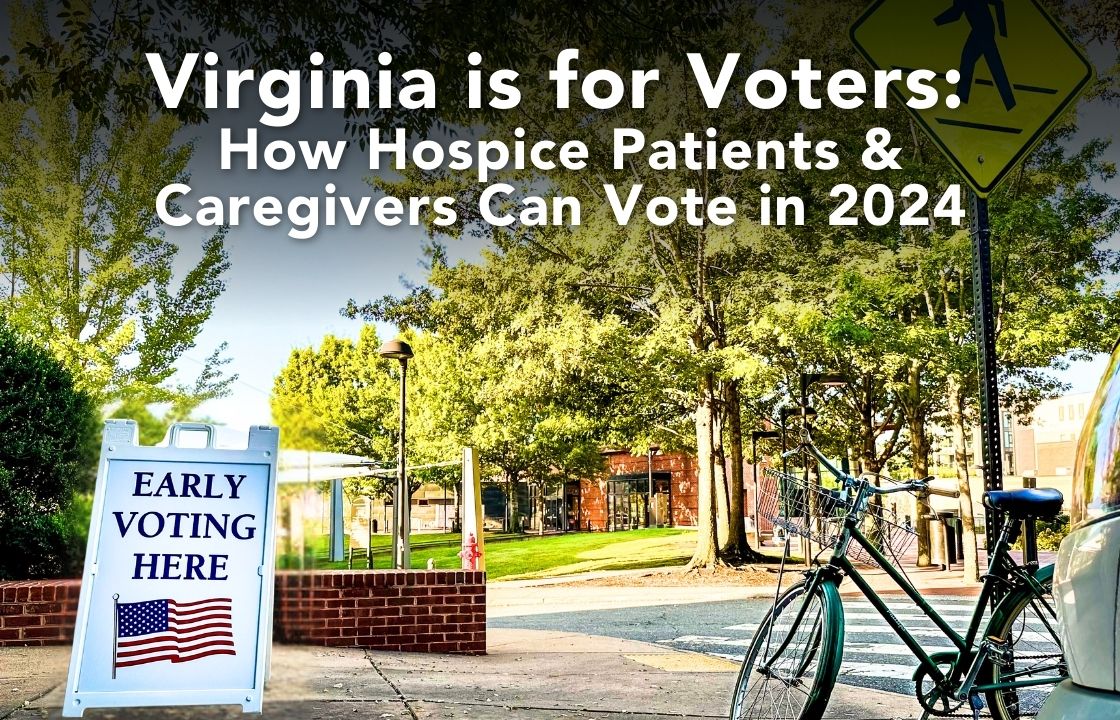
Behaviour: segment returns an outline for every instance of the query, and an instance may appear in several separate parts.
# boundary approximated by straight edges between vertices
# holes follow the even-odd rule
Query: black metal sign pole
[[[974,328],[978,343],[978,360],[980,387],[981,429],[983,470],[986,490],[1000,490],[1003,486],[1002,454],[1001,450],[998,370],[995,343],[995,322],[993,306],[993,283],[991,265],[990,227],[987,200],[970,191],[971,231],[973,262]],[[999,515],[985,507],[986,547],[991,551],[998,536]]]

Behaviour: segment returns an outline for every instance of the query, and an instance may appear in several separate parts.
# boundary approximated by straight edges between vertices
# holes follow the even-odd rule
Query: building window
[[[1058,409],[1058,413],[1059,421],[1064,421],[1065,419],[1065,410],[1064,406],[1059,406]]]

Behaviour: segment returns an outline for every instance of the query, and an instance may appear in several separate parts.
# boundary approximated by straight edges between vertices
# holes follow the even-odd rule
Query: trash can
[[[946,549],[946,555],[950,564],[960,562],[963,551],[963,524],[960,519],[958,511],[946,511],[937,513],[945,527]]]
[[[928,515],[930,531],[931,564],[939,566],[946,571],[950,570],[953,563],[958,562],[957,551],[959,544],[955,525],[960,522],[955,511],[940,511]]]

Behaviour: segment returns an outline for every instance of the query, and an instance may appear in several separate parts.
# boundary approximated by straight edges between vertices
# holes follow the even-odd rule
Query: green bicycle
[[[1004,515],[972,617],[963,635],[950,626],[885,555],[897,556],[914,539],[914,531],[883,505],[884,495],[922,491],[956,498],[960,494],[928,487],[928,478],[881,488],[872,477],[852,477],[835,468],[806,435],[804,442],[786,456],[804,451],[837,480],[835,490],[778,472],[769,472],[771,503],[759,511],[789,535],[806,535],[833,552],[827,561],[806,572],[804,580],[784,591],[761,621],[748,648],[737,680],[730,720],[817,720],[823,716],[842,666],[845,620],[838,586],[848,577],[920,662],[914,676],[917,699],[927,717],[953,715],[967,705],[965,712],[978,718],[985,699],[994,719],[1008,720],[1035,715],[1052,687],[1067,676],[1051,594],[1053,566],[1018,565],[1009,554],[1023,521],[1051,517],[1061,512],[1062,494],[1054,489],[1026,489],[985,493],[985,504]],[[872,589],[852,559],[879,566],[952,643],[952,648],[929,653]]]

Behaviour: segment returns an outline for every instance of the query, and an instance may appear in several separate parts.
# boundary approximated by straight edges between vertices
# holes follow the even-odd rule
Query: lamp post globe
[[[388,359],[396,359],[405,362],[415,356],[411,347],[406,341],[398,339],[394,339],[383,344],[378,351],[379,355]]]

